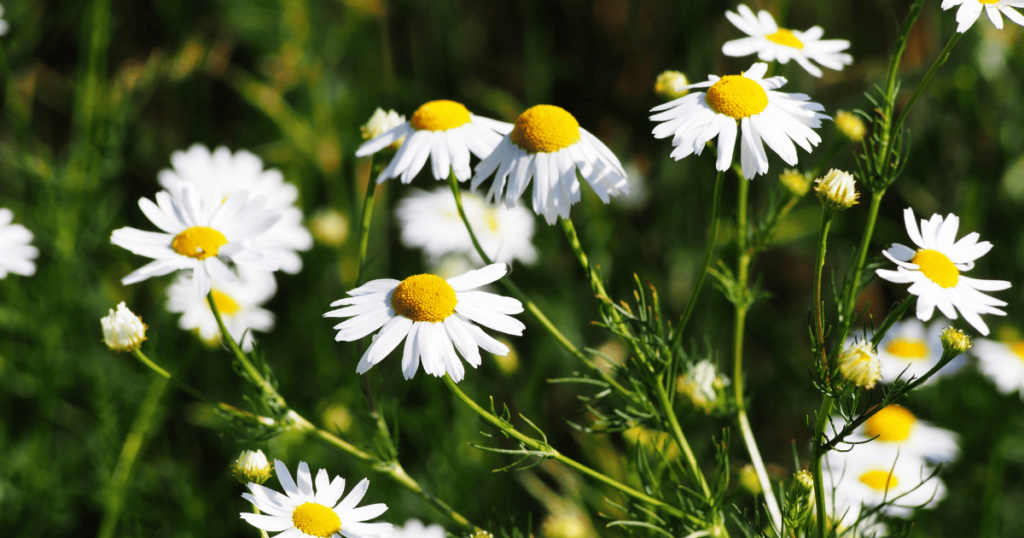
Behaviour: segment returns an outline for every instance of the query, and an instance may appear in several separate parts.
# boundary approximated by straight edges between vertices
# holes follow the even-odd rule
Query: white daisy
[[[36,264],[32,261],[40,255],[38,249],[31,245],[34,236],[31,231],[19,224],[12,224],[14,213],[9,209],[0,207],[0,279],[5,278],[10,273],[25,276],[33,276],[36,271]]]
[[[362,374],[381,361],[405,339],[402,366],[404,377],[410,380],[417,372],[421,359],[425,373],[438,377],[448,374],[456,383],[464,377],[464,368],[456,353],[456,349],[465,361],[475,368],[482,363],[478,347],[496,355],[507,355],[509,348],[483,331],[476,323],[503,333],[521,336],[525,325],[509,315],[523,312],[522,304],[515,299],[473,290],[499,279],[507,273],[506,264],[493,264],[446,280],[431,274],[414,275],[402,281],[390,279],[374,280],[348,292],[350,297],[331,303],[332,307],[345,306],[327,313],[323,317],[351,318],[333,327],[339,331],[335,341],[356,341],[381,328],[359,362],[356,372]]]
[[[4,13],[4,9],[2,5],[0,5],[0,36],[5,35],[9,29],[9,23],[1,18]]]
[[[938,477],[926,480],[934,470],[921,458],[897,453],[867,444],[855,446],[847,452],[833,451],[826,455],[823,470],[823,482],[827,491],[833,489],[836,514],[859,507],[876,507],[884,503],[891,503],[880,510],[884,513],[894,517],[909,518],[915,508],[932,508],[946,496],[946,487]]]
[[[1024,340],[1014,339],[1005,342],[982,339],[976,339],[971,353],[979,359],[978,365],[981,372],[993,382],[1001,393],[1007,394],[1019,392],[1024,400]]]
[[[165,233],[149,232],[128,227],[115,230],[111,237],[111,242],[136,254],[155,259],[154,261],[138,269],[122,279],[123,284],[128,285],[183,269],[192,269],[195,294],[201,297],[209,292],[212,281],[223,283],[235,282],[236,277],[221,258],[230,260],[240,267],[246,266],[256,270],[275,271],[281,267],[281,250],[255,244],[260,235],[276,223],[280,214],[265,207],[266,200],[262,197],[251,199],[247,191],[240,191],[223,201],[223,196],[215,189],[200,191],[187,184],[176,197],[163,190],[156,194],[156,203],[146,198],[140,199],[139,205],[150,221]]]
[[[238,281],[228,283],[216,283],[211,289],[215,304],[230,335],[247,352],[252,350],[254,342],[253,331],[268,332],[274,328],[274,313],[260,307],[276,293],[276,282],[272,274],[260,271],[245,270],[240,272]],[[167,308],[169,312],[182,314],[178,326],[184,331],[196,330],[201,339],[210,344],[217,344],[222,340],[217,322],[206,298],[196,296],[191,276],[182,274],[167,290]]]
[[[482,262],[459,215],[453,194],[446,188],[440,188],[432,192],[415,190],[399,203],[395,213],[401,227],[401,240],[406,247],[422,249],[432,265],[436,264],[450,254],[468,254],[478,265]],[[507,263],[517,259],[529,265],[536,261],[537,253],[531,241],[534,231],[534,217],[527,209],[520,207],[509,208],[487,204],[482,197],[468,192],[462,194],[463,207],[477,237],[484,250],[492,260]]]
[[[503,138],[492,154],[477,165],[472,182],[473,190],[493,175],[494,179],[486,200],[497,202],[505,192],[505,205],[513,208],[535,176],[532,203],[534,212],[545,217],[548,224],[554,224],[558,217],[568,220],[570,207],[582,199],[576,172],[576,168],[606,205],[612,196],[629,193],[627,175],[620,162],[607,146],[581,126],[570,113],[560,107],[549,105],[537,105],[523,112],[517,119],[513,131]]]
[[[877,346],[877,356],[881,363],[881,382],[892,383],[898,378],[908,382],[912,377],[919,378],[923,376],[940,360],[943,353],[941,338],[942,331],[947,324],[937,321],[927,327],[918,319],[909,319],[892,325]],[[955,370],[951,363],[937,372],[926,383],[931,383],[936,379]]]
[[[384,503],[355,507],[363,498],[369,486],[369,479],[363,479],[339,502],[344,490],[345,480],[339,476],[331,480],[326,470],[320,469],[314,482],[308,466],[304,461],[299,463],[296,484],[283,461],[275,460],[274,467],[280,484],[284,491],[284,495],[273,490],[252,482],[247,485],[251,493],[241,495],[258,508],[263,514],[241,512],[241,517],[256,528],[271,532],[280,532],[276,538],[383,538],[391,535],[393,527],[391,523],[367,523],[366,521],[384,513],[388,509]]]
[[[445,538],[447,535],[443,527],[436,524],[426,526],[417,519],[409,519],[402,528],[396,528],[394,534],[391,535],[391,538]]]
[[[512,131],[512,125],[472,114],[462,104],[448,100],[438,100],[426,103],[419,107],[408,122],[403,122],[361,145],[356,152],[356,157],[366,157],[387,148],[404,137],[388,166],[383,169],[377,179],[378,184],[395,177],[401,177],[402,183],[408,184],[420,171],[430,157],[433,176],[439,180],[447,179],[451,169],[460,182],[470,178],[470,152],[482,159],[486,158],[498,144],[502,135]]]
[[[1024,16],[1013,8],[1016,7],[1024,7],[1024,0],[942,0],[941,9],[946,10],[959,5],[956,17],[958,24],[957,32],[964,33],[975,23],[983,10],[997,29],[1003,29],[1002,14],[1018,25],[1024,26]]]
[[[673,137],[672,145],[677,147],[670,155],[678,161],[692,154],[700,155],[708,142],[718,136],[717,170],[726,171],[731,167],[737,136],[741,137],[740,150],[743,175],[748,179],[767,173],[769,164],[762,140],[790,166],[797,165],[798,155],[794,142],[808,152],[822,140],[813,129],[820,128],[822,119],[832,119],[821,113],[825,108],[805,94],[792,94],[775,91],[786,83],[785,77],[763,78],[767,71],[767,63],[756,63],[742,75],[710,76],[708,81],[690,85],[685,88],[708,88],[707,92],[694,92],[674,101],[653,108],[651,120],[661,123],[652,130],[656,139]]]
[[[924,458],[932,463],[949,462],[955,459],[959,453],[959,437],[955,432],[934,426],[917,418],[914,414],[904,407],[896,405],[889,405],[871,416],[867,421],[852,432],[845,440],[851,443],[861,443],[874,439],[870,444],[873,448],[890,451],[894,455],[898,453],[902,458]]]
[[[281,255],[281,270],[291,274],[297,274],[302,269],[302,260],[296,252],[309,250],[313,243],[312,235],[303,225],[303,212],[296,205],[299,195],[298,187],[285,181],[282,173],[275,169],[264,169],[262,160],[250,152],[241,150],[233,154],[227,147],[218,147],[211,153],[208,148],[200,144],[195,144],[186,151],[175,151],[171,157],[172,169],[161,171],[158,176],[159,183],[172,194],[178,193],[184,184],[192,184],[201,189],[219,189],[225,199],[243,190],[249,191],[251,197],[264,196],[267,208],[280,212],[280,220],[255,240],[254,244],[279,250]]]
[[[936,307],[949,319],[958,319],[957,310],[981,335],[988,335],[989,329],[979,314],[1007,315],[997,308],[1008,304],[980,292],[1006,290],[1012,285],[1005,281],[973,279],[960,274],[973,268],[975,260],[987,253],[993,246],[988,242],[978,242],[979,234],[974,232],[956,241],[960,219],[951,213],[944,219],[936,213],[928,220],[921,219],[919,231],[912,208],[907,208],[904,213],[907,232],[917,249],[894,243],[889,250],[883,251],[884,255],[899,266],[896,271],[877,269],[876,275],[893,283],[910,283],[909,293],[917,296],[917,318],[923,321],[930,320]]]
[[[730,41],[724,44],[723,53],[728,56],[739,57],[757,53],[760,60],[767,62],[777,61],[781,64],[787,64],[792,58],[809,73],[816,77],[822,77],[822,72],[814,62],[831,69],[839,71],[854,61],[851,55],[842,52],[850,47],[850,42],[846,40],[821,40],[824,31],[819,25],[803,31],[780,28],[769,13],[762,10],[755,15],[749,7],[742,4],[737,7],[738,14],[728,10],[725,15],[731,23],[750,37]]]

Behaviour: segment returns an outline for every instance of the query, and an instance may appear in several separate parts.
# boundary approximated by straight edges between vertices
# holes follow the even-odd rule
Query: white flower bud
[[[833,168],[823,177],[816,180],[815,190],[822,204],[835,210],[845,210],[856,204],[859,196],[855,189],[855,180],[851,174]]]
[[[964,334],[962,330],[956,329],[950,326],[944,329],[941,336],[941,340],[944,350],[948,353],[952,353],[956,356],[964,353],[974,345],[970,337]]]
[[[243,484],[247,484],[251,482],[262,484],[269,479],[273,470],[273,466],[261,450],[253,451],[247,450],[242,452],[236,462],[232,465],[231,470],[234,476]]]
[[[145,333],[147,326],[143,324],[141,318],[128,309],[123,301],[117,307],[116,313],[112,308],[107,316],[102,318],[101,322],[105,344],[113,351],[132,351],[138,349],[146,338]]]
[[[858,386],[871,390],[881,377],[880,370],[880,362],[869,343],[860,343],[844,350],[839,359],[839,370],[844,377]]]
[[[405,122],[405,117],[392,110],[386,112],[378,107],[366,124],[360,127],[362,138],[365,140],[373,139],[396,126]],[[404,137],[390,144],[389,148],[396,148],[400,145]]]
[[[676,71],[664,71],[657,77],[655,85],[655,93],[668,100],[675,100],[689,93],[689,91],[681,88],[689,84],[688,80],[683,73]]]

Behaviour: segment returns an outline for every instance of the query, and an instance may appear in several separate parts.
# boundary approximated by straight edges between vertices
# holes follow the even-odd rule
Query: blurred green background
[[[36,276],[0,280],[0,535],[7,537],[92,536],[98,531],[119,455],[144,400],[157,412],[129,480],[117,536],[257,536],[236,514],[249,509],[227,468],[241,449],[258,447],[294,467],[300,459],[351,479],[372,478],[369,502],[388,502],[386,520],[401,523],[411,516],[452,527],[423,502],[313,440],[294,433],[256,444],[242,441],[213,414],[181,391],[163,390],[131,356],[110,353],[102,343],[99,318],[122,299],[150,326],[145,352],[192,384],[224,401],[244,407],[246,391],[225,353],[181,332],[163,304],[170,276],[123,288],[119,280],[143,261],[108,242],[112,230],[126,225],[150,229],[136,202],[159,191],[155,174],[169,165],[170,154],[196,143],[254,151],[299,187],[305,213],[332,207],[352,217],[368,175],[367,163],[354,159],[361,125],[378,106],[408,115],[428,99],[457,99],[478,114],[511,121],[526,107],[546,102],[564,107],[621,157],[637,195],[604,207],[588,188],[572,215],[585,247],[602,268],[613,296],[629,298],[633,272],[657,285],[674,320],[685,303],[702,254],[715,169],[709,155],[673,162],[668,141],[653,140],[648,110],[661,102],[651,89],[659,71],[676,68],[695,80],[747,69],[754,59],[723,57],[720,45],[741,35],[722,15],[735,3],[667,0],[520,0],[507,2],[330,0],[4,0],[4,18],[12,27],[0,40],[0,206],[12,208],[42,251]],[[954,212],[996,247],[979,265],[977,274],[1017,284],[999,297],[1010,303],[1006,325],[1019,327],[1024,276],[1024,31],[1013,24],[998,32],[983,18],[969,31],[909,119],[912,141],[909,169],[886,198],[875,237],[876,247],[904,239],[901,211],[909,205],[920,215]],[[598,529],[614,509],[601,500],[608,492],[548,465],[522,473],[491,473],[512,461],[468,446],[496,442],[478,434],[487,428],[431,377],[402,380],[396,359],[373,369],[371,381],[391,426],[398,429],[401,462],[419,482],[480,525],[495,523],[555,537],[542,523],[564,498],[583,508]],[[812,197],[802,202],[753,270],[772,297],[757,304],[748,319],[747,372],[752,422],[770,471],[782,480],[792,473],[791,442],[807,457],[805,417],[818,407],[805,331],[819,205]],[[907,404],[918,416],[962,434],[963,455],[941,474],[951,492],[939,509],[919,514],[914,536],[1024,536],[1024,423],[1018,396],[1003,396],[971,366],[913,395]],[[351,349],[333,341],[332,323],[320,317],[343,294],[356,265],[352,238],[341,247],[314,246],[299,276],[278,274],[280,291],[267,307],[277,314],[277,328],[259,341],[290,405],[320,425],[359,442],[372,433]],[[526,316],[527,334],[513,341],[518,367],[487,360],[461,386],[480,402],[490,395],[538,423],[559,450],[624,480],[630,480],[622,435],[585,436],[565,424],[590,419],[578,397],[587,387],[546,383],[581,368]],[[897,27],[910,1],[749,1],[794,28],[822,25],[828,38],[851,39],[855,65],[817,81],[794,64],[774,68],[790,80],[784,91],[809,93],[829,111],[870,107],[861,93],[881,81]],[[589,287],[558,229],[538,222],[539,264],[515,268],[515,280],[575,342],[614,354],[620,347],[588,322],[598,317]],[[374,220],[369,277],[400,277],[424,270],[419,253],[401,247],[390,208],[408,189],[392,181],[380,192]],[[941,12],[938,0],[928,2],[908,47],[902,81],[914,86],[955,29],[954,12]],[[697,347],[724,354],[730,335],[731,306],[709,285],[690,331]],[[829,260],[840,274],[857,241],[866,210],[859,205],[835,221]],[[689,410],[684,425],[701,461],[713,462],[712,438],[732,422]],[[752,183],[752,210],[762,212],[784,164],[772,155],[771,172]],[[876,318],[905,291],[876,281],[867,291]],[[734,230],[727,222],[719,239],[719,255],[731,260]],[[736,179],[727,178],[724,217],[733,216]],[[823,147],[800,163],[811,167],[836,136],[826,124]],[[731,503],[750,513],[754,499],[737,487]],[[731,452],[735,470],[748,461],[738,436]],[[829,166],[855,169],[849,146]],[[434,187],[430,173],[421,173],[414,186]]]

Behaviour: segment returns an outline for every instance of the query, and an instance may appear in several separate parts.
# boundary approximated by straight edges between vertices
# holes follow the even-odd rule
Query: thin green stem
[[[358,263],[356,275],[353,288],[358,287],[362,282],[366,261],[370,229],[372,221],[372,216],[375,194],[377,185],[376,180],[376,176],[379,172],[379,164],[375,166],[371,155],[371,172],[367,181],[367,185],[361,210],[361,216],[358,234],[359,239],[358,250]]]
[[[856,252],[855,263],[853,270],[850,274],[850,280],[843,291],[842,304],[839,310],[840,333],[837,342],[844,342],[850,328],[853,323],[853,316],[856,306],[857,295],[860,290],[863,270],[866,263],[868,249],[870,245],[882,199],[885,194],[885,189],[873,191],[868,215],[864,230]]]
[[[812,444],[812,454],[811,471],[813,476],[818,532],[820,538],[828,537],[828,523],[826,510],[825,495],[822,473],[822,459],[825,453],[820,446],[834,401],[831,396],[825,395],[818,413],[815,428],[815,437]]]
[[[822,310],[821,284],[829,230],[835,212],[827,207],[823,207],[821,224],[814,271],[813,291],[814,309],[814,323],[816,339],[816,346],[820,351],[822,363],[822,370],[828,372],[829,368],[825,346],[824,325],[824,318]],[[813,477],[816,503],[818,515],[817,521],[822,538],[826,537],[825,530],[827,526],[821,462],[823,454],[820,447],[824,434],[824,429],[834,401],[831,396],[825,395],[816,422],[814,433],[811,470]]]
[[[828,234],[834,214],[833,210],[827,207],[822,207],[822,222],[819,235],[819,240],[814,272],[813,290],[815,327],[817,339],[816,345],[820,350],[824,368],[828,369],[827,354],[825,348],[824,319],[822,309],[821,286]]]
[[[273,386],[268,382],[250,360],[227,330],[214,298],[212,289],[207,296],[207,301],[216,320],[221,336],[221,341],[226,344],[250,379],[260,390],[266,397],[280,401],[283,405],[283,399]]]
[[[683,453],[694,481],[699,485],[706,500],[710,501],[712,496],[705,477],[683,432],[676,415],[671,401],[663,383],[660,380],[656,385],[656,393],[659,403],[664,410],[673,436]]]
[[[954,33],[942,51],[927,72],[907,103],[903,108],[897,120],[894,125],[894,132],[899,132],[902,128],[904,122],[909,112],[924,91],[929,85],[931,81],[941,66],[946,63],[952,50],[963,34],[955,31]]]

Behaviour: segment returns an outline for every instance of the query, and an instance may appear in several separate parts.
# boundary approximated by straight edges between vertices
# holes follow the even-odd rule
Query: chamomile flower
[[[422,249],[432,265],[436,265],[445,257],[452,254],[465,254],[480,264],[481,260],[459,215],[453,194],[446,188],[440,188],[432,192],[414,190],[411,195],[400,201],[396,210],[396,216],[401,226],[401,241],[406,247]],[[534,217],[527,209],[520,207],[509,208],[487,204],[482,197],[468,192],[462,194],[463,208],[484,251],[495,261],[509,263],[517,259],[529,265],[536,261],[537,253],[531,241],[534,233]]]
[[[851,443],[862,443],[872,439],[871,446],[880,450],[888,450],[905,458],[920,457],[935,463],[952,461],[959,455],[959,436],[952,431],[937,427],[919,419],[910,411],[904,407],[896,405],[889,405],[874,414],[863,424],[856,429],[845,440]]]
[[[460,182],[471,178],[470,152],[482,159],[486,158],[500,142],[501,136],[512,130],[512,125],[472,114],[460,103],[448,100],[438,100],[426,103],[419,107],[409,120],[399,124],[361,145],[356,152],[356,157],[365,157],[385,149],[404,138],[387,167],[383,169],[377,179],[378,184],[395,177],[400,177],[403,184],[409,184],[430,158],[433,176],[439,180],[446,180],[451,169]]]
[[[393,526],[389,523],[370,523],[366,521],[379,516],[387,510],[387,506],[382,503],[356,507],[365,495],[369,486],[369,479],[363,479],[342,499],[346,481],[339,476],[331,480],[326,470],[320,469],[314,481],[307,464],[301,461],[298,467],[297,482],[293,480],[284,462],[276,460],[273,465],[284,494],[252,482],[247,485],[251,493],[241,495],[258,508],[263,514],[241,512],[240,517],[256,528],[271,532],[281,532],[275,536],[286,538],[385,538],[392,533]]]
[[[970,29],[984,10],[990,20],[997,29],[1003,30],[1002,15],[1019,25],[1024,26],[1024,16],[1013,7],[1024,7],[1024,0],[942,0],[941,9],[946,10],[959,5],[956,17],[958,24],[957,32],[963,33]]]
[[[976,339],[971,353],[979,359],[978,365],[981,372],[993,382],[1001,393],[1006,394],[1018,392],[1024,400],[1024,340],[1016,338],[1004,342],[994,340]]]
[[[36,266],[33,260],[37,258],[39,254],[38,249],[31,245],[33,238],[32,232],[20,224],[12,224],[14,213],[9,209],[0,207],[0,279],[5,278],[10,273],[25,276],[33,276],[36,271]]]
[[[775,91],[786,83],[785,77],[763,78],[767,71],[767,63],[756,63],[741,75],[709,76],[709,81],[688,85],[686,89],[707,88],[707,92],[694,92],[674,101],[652,108],[651,120],[661,123],[652,130],[657,139],[673,137],[672,143],[676,148],[671,155],[677,161],[693,154],[700,154],[711,139],[718,138],[717,170],[725,171],[731,168],[737,137],[741,137],[740,158],[744,177],[748,179],[767,173],[769,164],[762,140],[790,166],[796,166],[798,162],[796,144],[808,152],[822,140],[814,130],[821,127],[821,119],[832,119],[821,113],[825,108],[803,94],[792,94]]]
[[[877,346],[877,355],[881,364],[881,382],[889,384],[900,378],[904,381],[924,376],[941,359],[943,352],[941,337],[944,325],[936,321],[927,327],[918,319],[909,319],[892,325]],[[952,371],[948,364],[929,379],[928,384],[937,378]]]
[[[854,61],[851,55],[842,52],[850,47],[850,42],[846,40],[822,40],[824,31],[819,25],[803,31],[780,28],[772,16],[767,11],[760,11],[755,15],[751,9],[742,3],[737,9],[738,13],[726,10],[726,16],[732,24],[749,36],[724,43],[723,52],[726,56],[741,57],[757,53],[759,59],[766,62],[777,61],[781,64],[787,64],[790,59],[794,60],[809,73],[816,77],[822,77],[822,72],[814,62],[828,68],[839,71]]]
[[[600,140],[583,128],[569,112],[554,105],[539,105],[529,108],[517,118],[513,130],[502,139],[491,155],[478,164],[473,175],[472,186],[474,190],[490,177],[495,177],[486,197],[489,202],[500,200],[504,192],[506,207],[514,207],[534,178],[532,206],[535,213],[544,216],[548,224],[554,224],[558,218],[569,219],[570,206],[581,200],[581,192],[576,173],[577,169],[604,203],[609,203],[611,196],[630,192],[626,172],[617,157]]]
[[[215,283],[211,289],[214,302],[230,335],[247,352],[252,350],[254,342],[253,331],[267,332],[273,329],[275,320],[273,313],[261,307],[266,302],[276,293],[277,286],[272,274],[259,271],[240,271],[238,280],[231,282]],[[167,311],[181,314],[178,326],[184,331],[196,330],[202,340],[210,344],[220,343],[221,337],[218,325],[206,297],[197,297],[194,291],[195,286],[190,276],[182,275],[167,289]]]
[[[344,307],[325,313],[324,317],[351,318],[333,327],[339,331],[335,341],[356,341],[380,329],[357,366],[357,373],[362,374],[384,359],[405,339],[402,363],[403,376],[409,380],[415,375],[421,362],[426,373],[438,377],[448,374],[456,383],[463,378],[465,371],[456,351],[474,368],[481,364],[480,348],[496,355],[506,355],[509,348],[483,331],[477,324],[504,333],[521,336],[525,325],[509,315],[523,312],[522,304],[515,299],[475,290],[504,276],[508,270],[506,264],[493,264],[446,280],[431,274],[414,275],[402,281],[387,279],[373,280],[347,293],[351,296],[332,303],[332,307]]]
[[[199,189],[219,191],[225,199],[241,191],[248,191],[251,197],[263,196],[266,201],[266,208],[280,213],[280,220],[253,241],[254,244],[278,250],[280,254],[281,270],[291,274],[297,274],[302,269],[302,260],[296,251],[306,251],[312,247],[313,237],[303,224],[303,212],[295,205],[299,195],[298,187],[285,181],[282,173],[275,169],[264,169],[262,160],[250,152],[243,150],[233,153],[227,147],[218,147],[212,152],[202,144],[195,144],[186,151],[175,151],[171,157],[172,168],[161,171],[158,176],[159,184],[173,194],[179,193],[184,185],[191,184]]]
[[[448,535],[442,526],[435,524],[426,526],[417,519],[409,519],[401,529],[396,527],[394,532],[390,538],[444,538]]]
[[[128,227],[115,230],[111,237],[111,242],[136,254],[155,259],[123,278],[121,283],[128,285],[181,270],[191,269],[195,294],[199,297],[205,296],[211,289],[211,281],[222,283],[235,282],[236,276],[221,258],[232,261],[236,266],[274,272],[280,268],[282,256],[279,249],[256,245],[256,240],[279,219],[279,213],[266,208],[266,200],[262,197],[250,198],[248,191],[240,191],[225,199],[217,189],[199,191],[191,185],[185,185],[176,197],[165,191],[156,194],[156,203],[146,198],[140,199],[139,205],[145,215],[164,233],[150,232]]]
[[[833,451],[826,456],[823,472],[823,480],[826,490],[833,489],[836,514],[861,506],[874,507],[887,503],[880,511],[892,517],[909,518],[915,508],[932,508],[945,497],[947,491],[943,482],[935,476],[929,479],[934,469],[921,458],[896,453],[867,444],[855,446],[852,450],[843,452]]]
[[[956,241],[960,219],[951,213],[944,219],[936,213],[928,220],[921,219],[919,230],[912,208],[907,208],[904,213],[906,230],[917,250],[897,243],[882,253],[899,266],[896,271],[879,269],[875,272],[878,276],[891,282],[912,284],[907,292],[918,296],[916,312],[919,320],[930,321],[936,307],[949,319],[957,319],[959,311],[966,321],[983,335],[988,335],[989,329],[979,314],[1007,315],[998,307],[1005,306],[1005,302],[980,293],[984,291],[998,291],[1008,289],[1012,285],[1005,281],[973,279],[960,274],[973,268],[974,262],[993,248],[990,242],[978,242],[979,234],[974,232]]]

